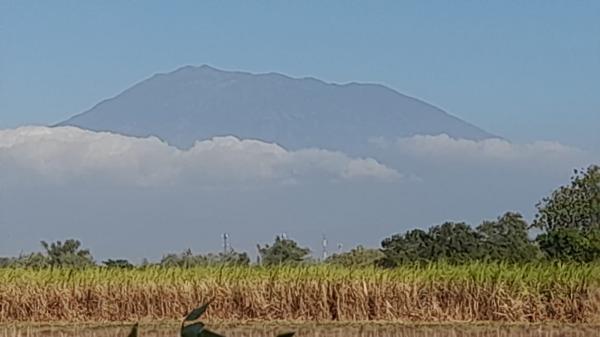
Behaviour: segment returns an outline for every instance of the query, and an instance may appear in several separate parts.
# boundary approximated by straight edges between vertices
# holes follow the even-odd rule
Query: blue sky
[[[0,129],[22,125],[55,123],[89,108],[101,100],[112,96],[156,72],[166,72],[187,64],[209,64],[219,68],[263,72],[275,71],[294,76],[312,76],[334,82],[358,81],[383,83],[403,93],[421,98],[487,130],[516,141],[553,140],[590,149],[600,145],[600,31],[600,2],[596,1],[300,1],[236,1],[0,1]]]

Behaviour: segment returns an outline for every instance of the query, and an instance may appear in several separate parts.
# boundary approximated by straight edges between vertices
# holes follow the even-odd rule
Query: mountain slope
[[[353,152],[366,145],[369,139],[379,137],[391,139],[419,134],[433,135],[445,133],[454,138],[477,139],[490,138],[494,136],[429,104],[401,94],[382,85],[370,84],[329,84],[313,78],[294,79],[277,73],[255,74],[217,70],[208,66],[193,67],[187,66],[170,73],[156,75],[137,84],[115,97],[104,101],[87,111],[57,125],[69,125],[97,131],[109,131],[132,136],[156,136],[179,148],[189,148],[195,141],[222,135],[233,135],[243,138],[252,138],[276,143],[291,149],[317,147]]]

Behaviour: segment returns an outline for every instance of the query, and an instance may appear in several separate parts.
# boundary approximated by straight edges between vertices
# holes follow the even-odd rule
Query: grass
[[[428,324],[366,323],[358,323],[344,324],[335,322],[328,323],[281,324],[275,321],[274,323],[246,324],[226,324],[214,326],[216,330],[228,337],[245,337],[252,336],[273,337],[283,331],[298,331],[297,336],[343,337],[347,336],[360,337],[372,337],[376,336],[385,337],[444,337],[451,336],[474,337],[492,336],[497,337],[534,337],[599,336],[600,326],[583,324],[569,325],[536,325],[460,324]],[[0,337],[29,336],[62,337],[104,337],[127,336],[131,325],[82,325],[78,324],[64,325],[19,324],[6,326],[0,325]],[[141,327],[140,336],[176,336],[179,324],[161,325],[150,325],[146,324]]]
[[[0,269],[0,322],[115,322],[141,320],[179,320],[186,312],[211,298],[215,299],[205,319],[215,321],[263,321],[280,320],[305,322],[334,321],[471,322],[495,321],[510,322],[547,322],[600,323],[600,265],[536,264],[519,266],[499,264],[474,263],[460,266],[437,264],[422,267],[408,266],[390,270],[371,268],[352,269],[323,266],[265,268],[259,267],[212,267],[188,269],[165,269],[155,268],[127,270],[98,268],[79,270],[60,269],[46,270]]]

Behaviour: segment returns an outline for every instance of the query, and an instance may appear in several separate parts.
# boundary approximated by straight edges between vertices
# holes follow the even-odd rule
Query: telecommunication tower
[[[328,243],[327,238],[325,235],[323,235],[322,240],[322,259],[324,262],[327,258],[328,257],[327,246]]]
[[[229,252],[229,234],[227,233],[223,233],[223,252],[224,254],[228,254]]]

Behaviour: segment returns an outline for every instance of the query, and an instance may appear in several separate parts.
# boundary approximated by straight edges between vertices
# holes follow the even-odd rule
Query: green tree
[[[222,252],[218,254],[209,254],[207,257],[208,263],[211,265],[219,265],[242,266],[248,266],[250,263],[250,259],[247,253],[243,252],[237,252],[233,250],[225,253]]]
[[[163,257],[160,262],[160,266],[167,267],[178,267],[189,268],[208,265],[208,260],[205,256],[199,255],[194,255],[190,248],[179,254],[169,254]]]
[[[50,266],[50,262],[49,258],[41,253],[37,252],[38,253],[33,253],[25,255],[21,255],[16,259],[15,264],[16,267],[20,267],[38,269],[46,268]]]
[[[548,232],[561,228],[573,228],[586,232],[600,228],[600,166],[594,165],[588,168],[586,172],[575,170],[574,176],[572,177],[570,185],[561,187],[554,191],[550,197],[545,198],[537,205],[538,211],[533,226],[542,230]]]
[[[114,259],[109,259],[105,261],[103,261],[103,264],[108,268],[116,268],[129,269],[134,268],[134,265],[127,260],[125,259],[120,259],[112,260]]]
[[[429,231],[429,235],[432,241],[432,260],[437,261],[444,261],[453,264],[459,264],[482,258],[481,242],[481,238],[479,234],[468,225],[462,222],[459,223],[449,222],[444,223],[444,224],[432,227]]]
[[[560,187],[552,193],[550,197],[545,198],[537,205],[538,213],[532,226],[543,231],[536,239],[537,243],[547,258],[568,261],[588,262],[600,259],[600,166],[592,165],[585,171],[576,170],[569,185]]]
[[[551,231],[539,235],[536,240],[540,248],[549,259],[554,260],[578,262],[590,262],[600,260],[600,230],[593,230],[587,233],[575,228],[558,228]]]
[[[528,233],[528,225],[520,213],[507,212],[495,221],[485,221],[477,228],[481,241],[481,251],[483,259],[495,261],[501,261],[515,263],[526,262],[539,258],[539,249],[529,240]]]
[[[38,269],[45,268],[49,266],[49,259],[41,253],[30,253],[32,254],[21,255],[15,258],[14,257],[6,258],[0,258],[0,268],[29,268]]]
[[[396,234],[382,241],[382,248],[383,258],[379,261],[379,265],[390,268],[404,264],[419,263],[423,263],[432,261],[433,255],[433,241],[429,233],[419,229],[415,229],[402,234]]]
[[[74,267],[78,268],[91,266],[95,264],[92,256],[89,250],[81,248],[81,242],[73,239],[69,239],[64,242],[59,241],[49,244],[45,241],[41,241],[41,244],[45,251],[48,259],[48,264],[53,267]]]
[[[467,224],[463,223],[446,222],[440,225],[431,227],[427,232],[417,229],[409,231],[402,235],[397,234],[382,241],[382,251],[385,255],[379,264],[385,267],[395,267],[402,264],[421,263],[426,263],[438,261],[443,261],[454,264],[464,263],[473,260],[481,259],[482,253],[481,235]]]
[[[360,245],[350,251],[337,254],[335,254],[327,258],[325,262],[331,264],[338,265],[346,267],[360,267],[373,266],[377,264],[385,255],[381,250],[377,249],[368,249]]]
[[[158,265],[165,267],[179,267],[188,268],[204,266],[232,265],[241,266],[246,266],[250,264],[250,259],[246,252],[240,253],[232,250],[226,253],[213,254],[211,253],[204,255],[198,254],[196,255],[192,253],[191,249],[188,249],[180,254],[169,254],[164,256]]]
[[[263,247],[257,245],[262,264],[269,266],[271,265],[290,264],[297,264],[306,261],[310,252],[310,249],[301,247],[293,240],[277,236],[272,246],[266,245]]]

